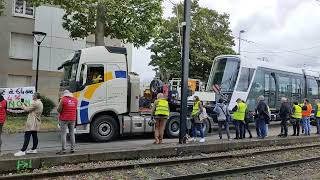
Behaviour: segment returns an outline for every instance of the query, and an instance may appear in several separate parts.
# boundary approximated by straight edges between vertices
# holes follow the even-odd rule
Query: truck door
[[[101,106],[102,103],[105,103],[104,98],[105,100],[105,96],[104,93],[101,93],[102,86],[104,85],[104,65],[102,64],[83,64],[81,68],[80,77],[80,84],[78,88],[79,90],[79,103],[78,110],[80,113],[80,118],[78,118],[78,124],[85,124],[89,123],[91,115],[90,114],[94,108]]]

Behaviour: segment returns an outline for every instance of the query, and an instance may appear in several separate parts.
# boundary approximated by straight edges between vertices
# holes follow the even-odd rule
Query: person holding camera
[[[34,93],[33,96],[33,101],[30,107],[26,107],[24,103],[22,102],[23,103],[22,108],[24,111],[29,113],[27,119],[25,126],[24,144],[20,151],[14,154],[14,156],[23,156],[27,154],[35,154],[37,153],[38,139],[37,132],[39,131],[41,123],[41,117],[43,110],[43,105],[40,99],[41,98],[40,93]],[[32,136],[33,140],[33,146],[31,150],[26,151],[28,147],[31,136]]]

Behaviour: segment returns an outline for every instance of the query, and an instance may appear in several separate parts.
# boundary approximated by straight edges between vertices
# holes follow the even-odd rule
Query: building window
[[[10,58],[17,59],[32,60],[33,56],[33,36],[31,35],[15,33],[11,33],[10,48]]]
[[[30,1],[18,0],[14,0],[13,3],[13,12],[14,16],[18,16],[32,18],[34,17],[34,7]]]
[[[18,75],[14,75],[10,74],[8,75],[7,86],[9,88],[24,87],[28,87],[32,85],[32,77],[30,76]]]

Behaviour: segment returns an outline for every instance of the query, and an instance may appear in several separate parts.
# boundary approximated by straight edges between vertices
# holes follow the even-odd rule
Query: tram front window
[[[224,58],[220,59],[217,59],[214,63],[213,67],[211,71],[207,87],[207,91],[211,91],[215,88],[219,89],[222,93],[232,92],[234,89],[238,74],[240,65],[240,61],[239,58]]]

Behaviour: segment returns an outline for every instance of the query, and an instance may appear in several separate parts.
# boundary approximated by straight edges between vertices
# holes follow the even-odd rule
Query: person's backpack
[[[268,122],[271,120],[271,112],[269,107],[266,103],[267,108],[267,112],[264,112],[265,116],[265,120]],[[267,123],[267,124],[268,124],[269,123]]]
[[[223,109],[223,108],[218,105],[217,105],[222,111],[226,118],[227,123],[228,122],[231,122],[232,120],[232,119],[231,115],[226,113]],[[228,110],[228,108],[225,109]]]
[[[206,118],[207,120],[208,116],[206,112],[206,110],[207,109],[203,108],[201,113],[199,114],[199,118],[200,122],[203,122]]]

